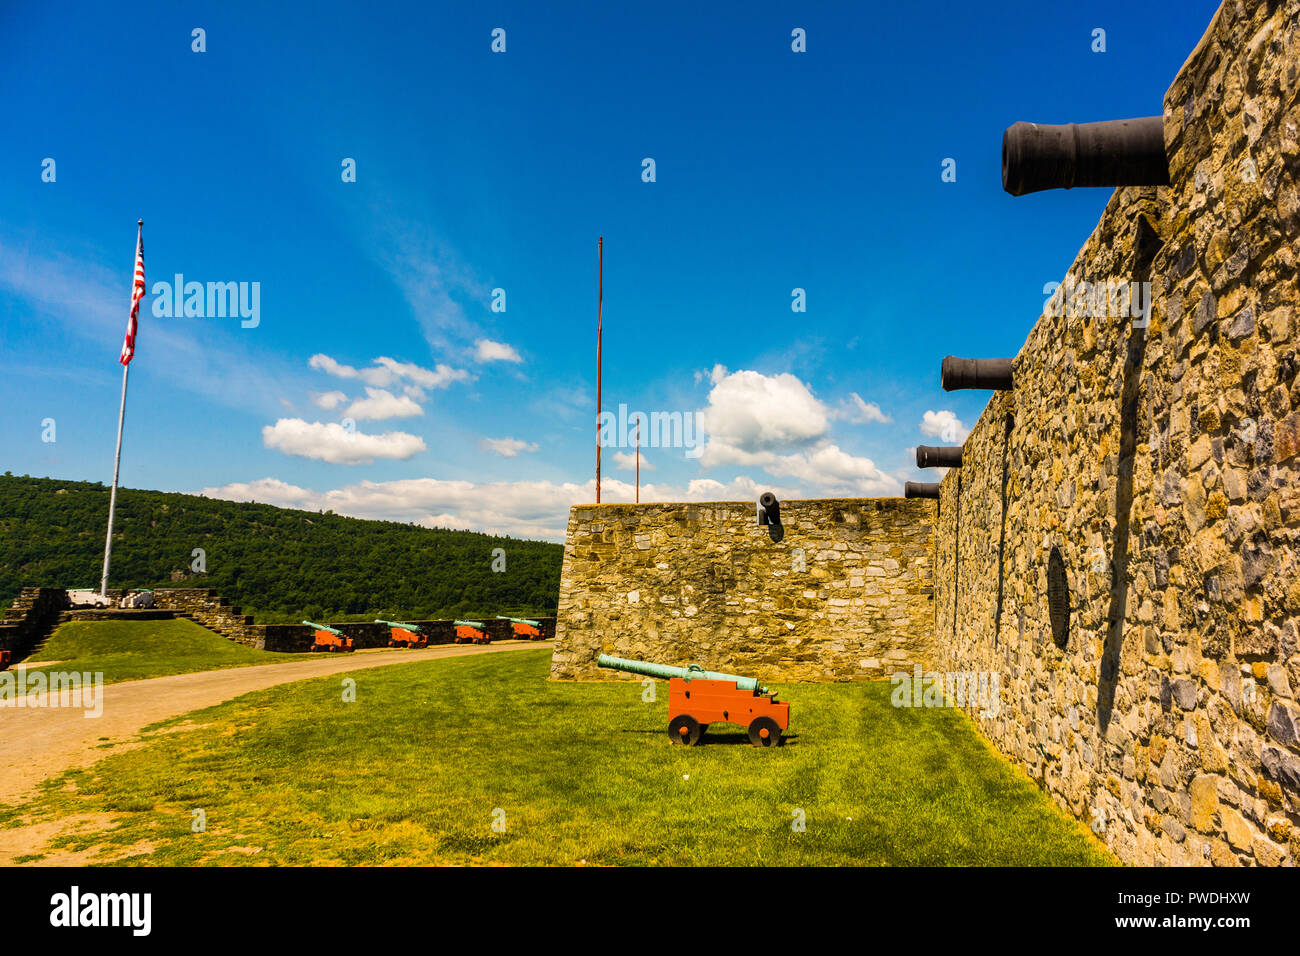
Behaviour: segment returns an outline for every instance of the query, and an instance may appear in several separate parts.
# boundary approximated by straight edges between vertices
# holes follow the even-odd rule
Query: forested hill
[[[347,517],[174,493],[118,489],[110,587],[210,586],[264,623],[384,617],[422,619],[502,614],[518,616],[553,614],[557,605],[563,548],[557,544]],[[24,585],[99,588],[110,489],[104,484],[6,475],[0,476],[0,600],[6,608]],[[196,547],[206,552],[206,574],[190,571]],[[505,571],[492,571],[493,550],[505,550]],[[182,582],[171,579],[178,570],[188,575]]]

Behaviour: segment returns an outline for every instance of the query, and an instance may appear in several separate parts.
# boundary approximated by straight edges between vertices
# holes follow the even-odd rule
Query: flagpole
[[[116,495],[119,478],[124,416],[129,370],[129,364],[124,366],[118,426],[114,469],[109,512],[100,593],[106,598],[111,554]]]
[[[596,504],[601,502],[601,443],[602,375],[603,321],[602,317],[603,303],[603,237],[599,237],[598,242],[598,335],[597,358],[597,409],[596,476]]]
[[[139,299],[136,294],[137,282],[142,296],[143,292],[142,231],[143,219],[138,219],[138,226],[136,264],[139,270],[133,284],[131,323],[128,327],[128,339],[131,355],[126,354],[126,344],[124,344],[123,360],[123,376],[119,412],[113,479],[111,488],[104,557],[101,580],[100,595],[106,598],[110,567],[115,506],[120,470],[120,463],[130,359],[134,353],[134,338],[136,315]]]

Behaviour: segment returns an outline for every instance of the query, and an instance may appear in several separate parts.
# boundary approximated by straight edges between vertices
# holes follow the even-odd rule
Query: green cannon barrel
[[[379,619],[375,619],[375,623],[384,624],[392,628],[401,628],[414,633],[422,633],[422,629],[418,625],[406,623],[389,621]]]
[[[661,679],[680,678],[686,680],[699,679],[729,681],[735,682],[738,689],[767,693],[767,689],[759,684],[756,678],[707,671],[694,664],[683,667],[678,667],[634,660],[624,659],[601,654],[598,658],[598,666]]]
[[[452,623],[457,626],[468,626],[482,629],[487,626],[482,622],[469,620],[456,620]]]
[[[516,623],[520,623],[530,625],[536,627],[540,627],[540,622],[536,620],[524,619],[510,617],[499,615],[496,618],[507,620]]]
[[[319,624],[303,619],[302,624],[319,630],[323,630],[331,633],[337,636],[344,636],[341,631],[327,625]]]

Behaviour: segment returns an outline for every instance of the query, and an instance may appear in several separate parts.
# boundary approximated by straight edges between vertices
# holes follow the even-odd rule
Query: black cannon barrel
[[[1168,160],[1165,151],[1162,116],[1147,117],[1082,124],[1053,125],[1016,122],[1004,132],[1002,148],[1002,177],[1004,190],[1016,196],[1048,189],[1082,186],[1113,187],[1169,184]]]
[[[919,445],[916,449],[916,457],[917,467],[922,468],[934,467],[957,468],[962,467],[962,446],[929,446]]]
[[[941,371],[941,382],[943,390],[979,389],[1009,390],[1013,388],[1013,358],[985,359],[970,359],[947,356],[942,360]]]
[[[923,498],[938,499],[940,496],[940,483],[928,483],[907,481],[905,484],[905,498]]]

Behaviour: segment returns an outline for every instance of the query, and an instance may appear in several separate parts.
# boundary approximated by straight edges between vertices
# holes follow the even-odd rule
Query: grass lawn
[[[31,805],[0,809],[0,828],[75,814],[110,814],[113,828],[98,834],[59,837],[60,848],[140,848],[121,862],[152,864],[688,864],[1103,865],[1115,862],[1081,823],[1069,818],[977,736],[970,721],[954,709],[893,709],[889,683],[784,685],[782,697],[793,701],[790,737],[783,747],[762,750],[749,746],[742,730],[725,726],[698,748],[675,747],[666,736],[667,685],[658,684],[658,703],[642,703],[639,682],[548,683],[549,651],[540,650],[391,666],[345,675],[356,680],[356,701],[345,703],[340,676],[275,687],[159,726],[191,725],[48,783]],[[206,812],[206,833],[191,833],[192,810]],[[804,833],[791,829],[798,810],[807,821]]]
[[[224,668],[281,662],[313,656],[309,654],[286,654],[258,650],[241,645],[186,619],[150,621],[72,621],[60,625],[43,646],[27,659],[10,667],[25,666],[29,672],[50,671],[102,672],[104,682],[108,683]],[[57,661],[57,664],[43,665],[42,661]]]

